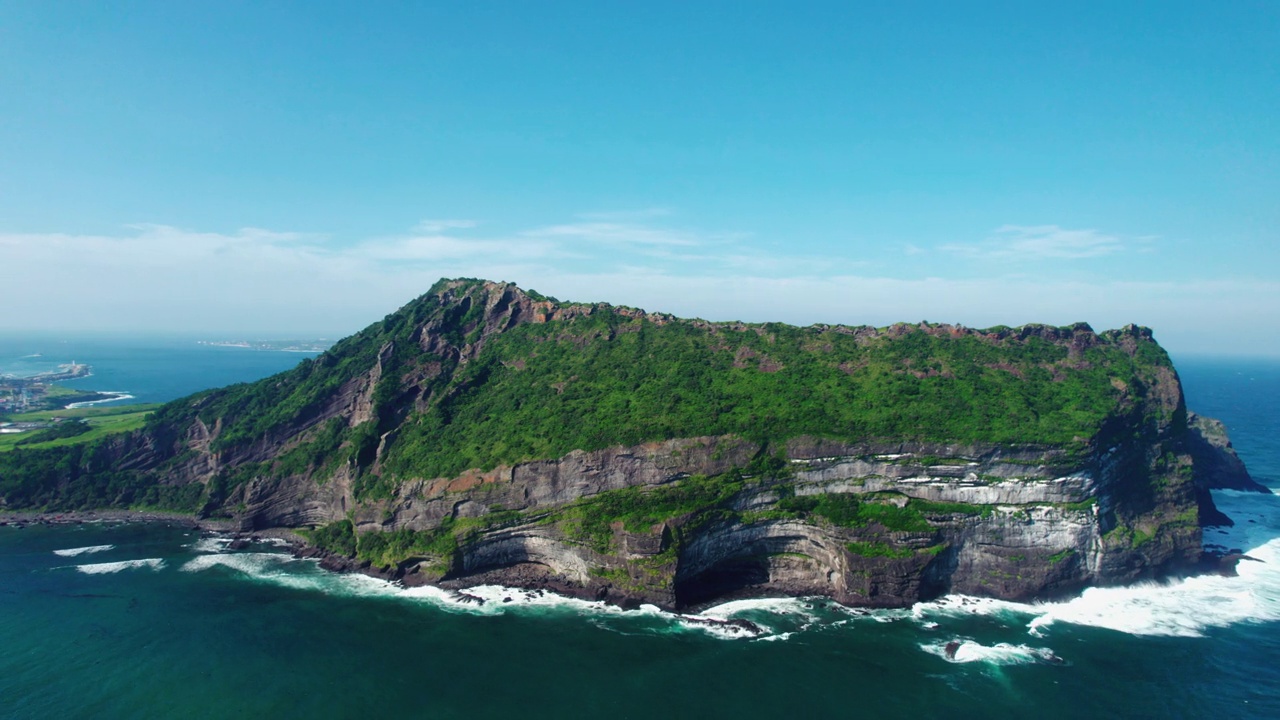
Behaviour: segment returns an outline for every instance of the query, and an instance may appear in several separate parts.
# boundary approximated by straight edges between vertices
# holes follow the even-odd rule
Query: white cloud
[[[983,259],[1001,259],[1017,261],[1029,261],[1051,259],[1080,259],[1100,257],[1117,253],[1125,248],[1125,243],[1118,237],[1102,233],[1092,229],[1072,230],[1053,225],[1029,226],[1005,225],[996,230],[993,237],[979,243],[942,245],[939,249],[960,255]]]
[[[426,262],[481,258],[503,258],[529,260],[542,260],[564,255],[555,243],[524,238],[508,239],[465,239],[439,235],[430,235],[369,241],[359,245],[351,254],[370,259],[394,262]]]
[[[642,242],[584,242],[582,234],[544,232],[547,227],[503,237],[475,238],[420,232],[343,246],[319,236],[248,228],[225,234],[186,231],[168,226],[141,225],[116,235],[0,234],[0,267],[6,268],[3,291],[22,308],[0,315],[0,330],[65,329],[196,331],[201,333],[325,335],[355,331],[421,294],[440,277],[471,276],[510,281],[565,299],[618,303],[705,318],[883,325],[899,321],[945,321],[980,327],[1002,324],[1091,322],[1098,330],[1134,322],[1155,327],[1158,337],[1171,348],[1280,354],[1279,282],[1244,277],[1143,283],[1106,279],[1069,280],[1049,274],[1011,276],[998,264],[987,277],[881,278],[855,262],[761,250],[688,231],[677,234],[685,244]],[[646,237],[641,230],[664,236],[669,230],[625,223],[627,229],[600,232]],[[1090,243],[1033,246],[1041,252],[1085,252]]]

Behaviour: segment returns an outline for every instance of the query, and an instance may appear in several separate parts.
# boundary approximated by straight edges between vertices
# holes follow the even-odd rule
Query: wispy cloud
[[[0,314],[0,329],[196,330],[203,332],[322,334],[354,331],[417,296],[440,277],[471,276],[513,281],[565,299],[600,300],[713,319],[778,320],[800,324],[818,322],[879,325],[924,319],[982,327],[999,324],[1090,322],[1099,329],[1134,322],[1150,325],[1174,347],[1206,349],[1219,343],[1235,352],[1279,352],[1270,338],[1280,336],[1280,319],[1269,309],[1280,306],[1280,282],[1244,277],[1138,283],[1098,277],[1070,278],[1057,274],[1011,275],[1003,263],[993,263],[987,277],[881,277],[857,261],[806,256],[723,240],[724,235],[635,223],[607,223],[615,229],[547,232],[545,227],[482,238],[474,227],[417,228],[400,236],[342,245],[324,236],[248,228],[226,233],[193,232],[161,225],[133,226],[116,235],[0,234],[0,267],[6,268],[5,291],[12,298],[40,298],[17,312]],[[1110,245],[1141,247],[1094,234],[1076,242],[1019,245],[1015,241],[1051,238],[1055,233],[1002,229],[1004,252],[1017,247],[1040,258],[1102,256]],[[597,235],[641,240],[590,241]],[[652,241],[654,236],[682,240],[678,243]]]
[[[995,230],[993,236],[981,242],[962,244],[950,244],[939,246],[940,250],[958,255],[984,259],[1001,259],[1015,261],[1030,261],[1050,259],[1081,259],[1101,257],[1125,250],[1126,244],[1121,238],[1092,229],[1076,230],[1066,229],[1056,225],[1027,226],[1005,225]]]
[[[652,207],[636,210],[611,211],[603,212],[589,212],[576,214],[578,218],[584,220],[619,222],[652,220],[653,218],[666,217],[674,214],[672,209],[664,207]]]
[[[705,243],[705,238],[690,232],[634,223],[604,222],[579,222],[575,223],[555,225],[525,231],[521,235],[532,238],[550,238],[620,245],[695,246]]]
[[[494,259],[547,260],[559,257],[571,257],[572,253],[562,252],[556,243],[521,238],[507,239],[489,239],[461,238],[444,235],[416,235],[405,237],[367,241],[350,250],[348,254],[372,260],[391,262],[434,262],[473,259]]]
[[[674,274],[742,272],[744,251],[731,251],[716,234],[638,222],[578,222],[489,235],[479,233],[480,224],[465,220],[425,220],[404,234],[343,244],[321,235],[248,228],[225,233],[193,231],[157,224],[134,224],[113,235],[0,234],[0,267],[20,269],[4,288],[11,296],[44,298],[34,311],[0,316],[0,329],[69,326],[115,328],[131,326],[155,329],[265,327],[283,331],[289,328],[355,328],[414,297],[440,277],[476,276],[532,283],[562,273]]]
[[[437,234],[447,230],[466,229],[477,227],[478,223],[472,220],[452,219],[426,219],[421,221],[413,228],[413,232],[424,234]]]

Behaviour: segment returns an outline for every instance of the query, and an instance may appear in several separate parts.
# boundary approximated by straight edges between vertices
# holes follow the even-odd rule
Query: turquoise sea
[[[1237,525],[1206,533],[1206,542],[1244,550],[1260,562],[1241,562],[1239,578],[1201,577],[1131,588],[1095,589],[1069,601],[1031,606],[953,596],[902,611],[853,612],[818,599],[743,601],[705,610],[704,616],[749,618],[765,629],[761,636],[734,634],[652,609],[633,612],[495,587],[477,589],[485,605],[463,604],[434,589],[405,590],[367,577],[329,575],[265,542],[238,552],[179,523],[0,528],[0,718],[489,718],[722,718],[843,717],[894,718],[1280,718],[1280,497],[1221,491],[1215,498]],[[93,364],[96,376],[79,382],[88,389],[128,391],[140,401],[163,400],[213,384],[254,379],[294,364],[297,356],[162,342],[84,345],[65,359],[14,341],[0,343],[0,372],[10,350]],[[1280,488],[1280,362],[1176,357],[1192,409],[1224,420],[1242,457],[1258,480]],[[952,661],[942,651],[949,640],[963,643]]]
[[[165,402],[203,389],[258,379],[294,366],[304,357],[312,357],[315,353],[269,351],[201,344],[193,337],[130,337],[100,336],[82,337],[50,334],[46,335],[0,337],[0,375],[9,374],[21,377],[57,370],[59,365],[74,362],[91,365],[93,375],[61,383],[69,388],[123,393],[133,396],[112,404]]]

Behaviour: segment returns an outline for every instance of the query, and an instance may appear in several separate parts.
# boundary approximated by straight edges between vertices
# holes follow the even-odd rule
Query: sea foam
[[[387,598],[427,604],[449,612],[485,616],[519,613],[580,615],[608,629],[654,633],[693,632],[728,639],[749,638],[783,640],[812,629],[833,628],[860,621],[886,622],[911,621],[930,631],[944,630],[948,617],[981,616],[1041,638],[1058,622],[1112,629],[1135,635],[1199,636],[1209,628],[1244,622],[1280,620],[1280,497],[1227,491],[1215,494],[1219,506],[1238,522],[1230,532],[1209,531],[1209,541],[1242,550],[1260,562],[1245,560],[1238,565],[1239,577],[1201,576],[1164,583],[1149,583],[1119,588],[1090,588],[1075,599],[1050,603],[1022,603],[954,595],[904,609],[870,610],[837,606],[821,598],[774,598],[729,601],[690,615],[665,612],[649,604],[628,611],[603,602],[566,597],[547,591],[483,585],[456,591],[430,586],[408,587],[359,574],[333,574],[319,569],[315,560],[299,560],[278,552],[227,552],[225,538],[209,538],[192,543],[191,550],[200,554],[183,564],[182,571],[199,572],[219,567],[242,574],[250,579],[290,588],[356,597]],[[985,646],[966,640],[951,659],[965,663],[969,657],[999,664],[1047,660],[1039,650],[1021,645],[1000,644]],[[934,652],[946,644],[925,646]]]
[[[108,574],[120,572],[125,570],[147,568],[154,570],[160,570],[164,565],[164,560],[157,558],[151,558],[107,563],[89,564],[75,566],[75,569],[82,573],[89,574]]]
[[[981,662],[998,666],[1021,665],[1037,663],[1062,663],[1061,659],[1049,649],[1002,643],[986,646],[971,640],[955,640],[950,643],[933,643],[919,645],[922,650],[954,663],[966,663]],[[953,643],[952,652],[948,652],[948,646]]]
[[[86,554],[93,554],[113,549],[116,546],[109,544],[102,545],[90,546],[69,549],[55,550],[52,552],[56,555],[64,557],[73,557]]]
[[[1216,504],[1237,523],[1232,529],[1206,529],[1206,542],[1233,550],[1241,550],[1249,557],[1237,563],[1237,576],[1204,575],[1167,582],[1148,582],[1124,587],[1090,588],[1068,601],[1027,604],[961,596],[948,596],[933,602],[916,604],[912,615],[925,623],[939,616],[980,615],[999,617],[1014,621],[1031,617],[1026,626],[1032,636],[1043,636],[1056,622],[1111,629],[1133,635],[1199,637],[1210,629],[1241,623],[1280,621],[1280,496],[1232,491],[1214,492]]]
[[[117,391],[96,391],[102,394],[112,396],[110,397],[98,400],[75,402],[67,404],[64,409],[79,409],[107,403],[116,402],[131,399],[135,399],[135,396],[127,392]]]
[[[685,615],[665,612],[650,604],[627,610],[604,602],[578,599],[543,590],[528,590],[495,585],[480,585],[457,591],[431,586],[407,587],[360,574],[335,574],[318,569],[314,560],[299,560],[281,553],[243,552],[218,552],[211,544],[197,545],[204,553],[188,560],[180,569],[185,572],[203,572],[217,568],[238,573],[251,580],[299,590],[322,592],[339,596],[394,599],[430,605],[447,612],[481,616],[497,616],[513,613],[575,615],[603,622],[608,629],[616,629],[614,622],[628,625],[625,629],[657,633],[692,632],[727,639],[754,638],[772,634],[770,627],[754,620],[755,630],[750,625],[729,623],[739,613],[798,607],[800,602],[792,600],[741,601],[714,608],[700,615]],[[784,614],[797,615],[793,608]],[[630,627],[638,622],[643,627]]]
[[[187,546],[193,553],[216,553],[223,552],[232,541],[232,538],[224,536],[212,536],[208,537],[202,537],[196,540]]]

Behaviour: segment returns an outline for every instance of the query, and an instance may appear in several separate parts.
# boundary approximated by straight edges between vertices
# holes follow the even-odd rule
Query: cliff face
[[[136,485],[154,485],[160,497],[195,497],[201,513],[234,517],[244,528],[307,527],[331,566],[459,587],[482,581],[548,587],[592,597],[679,607],[737,593],[822,594],[853,605],[899,606],[949,591],[1023,600],[1174,572],[1199,560],[1200,536],[1191,438],[1177,374],[1145,328],[1095,333],[1086,326],[978,330],[942,325],[869,327],[714,324],[604,305],[567,305],[505,284],[444,280],[427,295],[298,369],[256,384],[203,393],[163,408],[147,429],[94,451]],[[67,483],[92,481],[94,470],[85,459]]]
[[[434,554],[430,542],[406,549],[388,574],[414,582],[440,582],[461,588],[481,581],[544,586],[622,602],[649,602],[675,608],[735,593],[825,595],[854,606],[900,606],[950,591],[1020,600],[1059,594],[1093,584],[1122,583],[1188,567],[1200,557],[1200,533],[1185,457],[1167,464],[1144,446],[1106,448],[1080,468],[1060,475],[1051,450],[913,444],[824,447],[820,456],[804,438],[788,446],[788,465],[733,483],[706,508],[673,507],[665,498],[653,501],[658,511],[633,523],[634,514],[605,509],[603,534],[582,532],[583,517],[618,488],[645,488],[637,497],[675,492],[691,476],[720,473],[752,456],[757,445],[730,436],[569,455],[559,461],[533,463],[442,483],[406,486],[396,499],[347,513],[354,534],[428,532],[444,523],[473,523],[460,541]],[[290,489],[250,490],[245,515],[261,526],[298,523],[294,507],[318,510],[302,522],[345,521],[331,490],[299,483]],[[281,496],[291,498],[284,516],[271,516]]]

